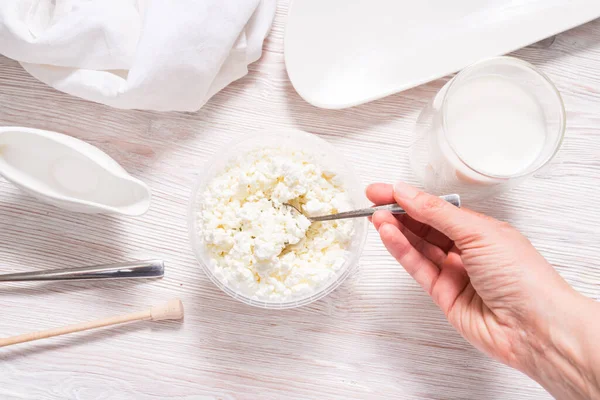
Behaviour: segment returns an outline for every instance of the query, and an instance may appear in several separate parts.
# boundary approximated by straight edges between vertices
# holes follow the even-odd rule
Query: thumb
[[[410,217],[439,231],[455,242],[459,242],[477,233],[481,233],[488,228],[490,221],[482,216],[457,207],[447,202],[436,196],[425,193],[403,182],[398,182],[394,187],[394,197],[396,201],[407,213]]]

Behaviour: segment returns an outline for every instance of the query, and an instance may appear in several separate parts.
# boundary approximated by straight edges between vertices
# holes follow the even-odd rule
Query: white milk
[[[544,146],[546,135],[546,127],[543,109],[536,99],[528,92],[517,84],[506,78],[496,75],[484,75],[461,82],[460,86],[452,89],[446,105],[446,134],[449,142],[463,162],[473,169],[487,175],[507,177],[522,173],[530,167],[538,157]],[[456,165],[454,166],[466,176],[472,176],[473,174]]]
[[[549,161],[559,148],[564,131],[565,121],[564,107],[559,93],[549,80],[528,63],[509,57],[498,57],[482,61],[464,70],[442,88],[428,105],[421,112],[415,126],[415,139],[409,152],[411,167],[427,191],[438,194],[459,193],[465,202],[478,201],[506,191],[519,184]]]

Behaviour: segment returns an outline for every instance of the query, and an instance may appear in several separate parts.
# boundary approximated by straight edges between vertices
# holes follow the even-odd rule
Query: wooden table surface
[[[258,129],[298,128],[318,135],[336,145],[358,171],[363,182],[406,180],[414,182],[406,157],[415,118],[430,97],[446,82],[447,78],[352,109],[331,111],[314,108],[295,94],[284,69],[283,36],[287,5],[282,1],[262,58],[247,76],[216,95],[204,108],[194,113],[166,113],[118,110],[74,98],[45,86],[25,73],[16,61],[0,57],[0,124],[36,127],[62,132],[87,141],[107,152],[135,176],[150,184],[154,198],[149,212],[141,218],[78,215],[41,204],[0,178],[0,272],[11,272],[106,263],[129,259],[164,258],[169,266],[162,281],[4,284],[0,292],[0,337],[136,310],[176,296],[183,300],[186,310],[185,322],[141,323],[0,349],[0,399],[166,399],[351,398],[438,399],[544,399],[550,396],[527,377],[479,354],[452,329],[426,295],[386,252],[371,228],[359,271],[328,297],[301,309],[274,311],[253,308],[233,300],[216,288],[202,272],[188,244],[186,213],[191,189],[204,164],[222,144]],[[519,51],[515,55],[535,64],[550,76],[563,94],[569,118],[566,139],[551,168],[529,180],[524,186],[475,208],[512,223],[522,230],[570,283],[587,296],[600,299],[600,39],[600,19],[559,35],[549,47],[536,45]]]

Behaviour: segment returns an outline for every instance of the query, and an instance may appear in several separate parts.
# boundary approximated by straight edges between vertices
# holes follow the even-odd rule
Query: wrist
[[[600,315],[599,305],[568,287],[560,295],[556,295],[544,305],[546,311],[542,320],[538,322],[535,335],[527,335],[529,348],[533,350],[530,362],[523,371],[539,383],[558,399],[583,399],[596,398],[600,396],[600,389],[598,385],[600,356],[594,345],[594,339],[600,338],[600,324],[597,320]]]

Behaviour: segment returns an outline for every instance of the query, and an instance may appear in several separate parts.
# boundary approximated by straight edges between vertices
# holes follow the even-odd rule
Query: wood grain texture
[[[297,96],[286,75],[283,59],[283,38],[287,1],[281,1],[262,59],[251,67],[249,75],[217,94],[203,109],[194,113],[165,113],[119,110],[87,102],[56,91],[31,78],[15,61],[0,57],[0,124],[27,126],[58,131],[80,138],[107,152],[135,176],[150,184],[154,198],[148,215],[133,219],[108,216],[85,216],[62,211],[35,201],[0,178],[0,272],[12,272],[115,262],[130,259],[164,258],[168,262],[165,280],[155,282],[3,284],[0,293],[0,336],[7,336],[135,310],[172,297],[181,297],[186,307],[185,323],[147,322],[7,348],[0,351],[0,399],[276,399],[338,399],[371,397],[402,399],[542,399],[551,397],[530,379],[479,354],[452,329],[435,306],[385,250],[371,230],[358,272],[327,298],[301,309],[282,311],[259,310],[239,303],[219,291],[201,271],[188,244],[186,213],[191,189],[206,160],[224,143],[258,129],[299,128],[319,135],[334,144],[355,166],[363,182],[406,180],[414,182],[406,156],[416,115],[447,78],[355,108],[335,111],[316,109]],[[600,210],[597,201],[600,193],[600,19],[559,35],[550,47],[534,46],[518,51],[516,55],[537,65],[552,78],[564,96],[568,113],[567,135],[557,160],[545,171],[510,193],[479,206],[479,210],[508,221],[523,231],[569,282],[586,295],[600,300]]]

